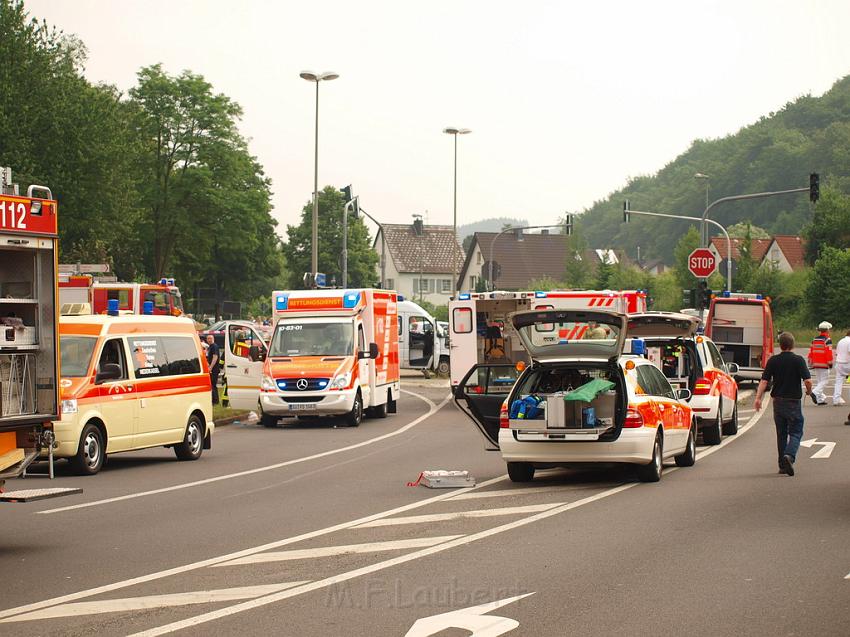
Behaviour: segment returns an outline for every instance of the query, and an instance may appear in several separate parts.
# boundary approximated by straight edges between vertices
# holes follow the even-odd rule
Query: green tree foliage
[[[818,170],[822,180],[845,192],[850,191],[850,75],[838,81],[821,97],[804,96],[733,134],[722,139],[694,141],[688,150],[652,175],[634,177],[621,189],[595,204],[577,219],[591,245],[615,245],[633,255],[638,244],[646,256],[671,261],[675,238],[685,233],[689,225],[683,221],[660,219],[635,219],[627,226],[622,223],[622,201],[629,198],[634,209],[700,216],[705,208],[705,183],[694,179],[694,174],[700,172],[710,175],[710,200],[726,196],[808,186],[808,173]],[[805,193],[719,205],[710,216],[726,226],[748,219],[771,234],[799,232],[811,219],[810,205]]]
[[[604,253],[603,256],[596,268],[596,273],[594,283],[594,288],[602,290],[609,289],[613,286],[611,282],[615,271],[615,264],[611,263],[608,258]]]
[[[767,230],[754,225],[747,220],[734,224],[725,229],[731,238],[743,238],[748,235],[753,239],[769,239],[771,237]]]
[[[558,289],[563,289],[569,286],[562,282],[560,282],[548,276],[544,276],[537,279],[530,281],[527,288],[531,290],[548,291]]]
[[[333,278],[341,285],[342,217],[345,202],[343,194],[331,186],[327,186],[319,193],[318,254],[318,268],[328,276],[328,282]],[[347,246],[348,254],[348,287],[369,287],[377,282],[376,266],[379,256],[372,248],[368,230],[362,219],[349,217]],[[283,247],[290,273],[289,287],[294,289],[303,288],[302,275],[311,270],[312,202],[307,202],[302,211],[300,225],[287,227],[289,242]]]
[[[827,186],[821,189],[821,197],[815,208],[813,222],[807,229],[807,259],[809,263],[814,263],[817,259],[820,252],[824,247],[845,248],[850,247],[850,196],[844,195],[833,186]]]
[[[809,312],[809,318],[812,322],[827,320],[836,325],[847,325],[847,316],[850,316],[850,251],[829,246],[823,246],[818,259],[813,268],[806,291],[805,296]]]
[[[683,294],[681,285],[676,274],[673,270],[668,270],[654,277],[649,277],[646,287],[649,292],[649,296],[652,300],[651,309],[661,311],[679,311],[682,307]]]
[[[698,281],[688,269],[688,258],[692,251],[700,246],[700,235],[696,227],[691,226],[683,236],[681,236],[674,249],[674,265],[673,269],[678,284],[681,289],[688,289],[696,287]]]
[[[565,287],[579,289],[587,287],[593,280],[595,272],[585,258],[588,246],[584,236],[581,232],[575,231],[569,238],[567,244],[567,255],[565,265]]]
[[[611,274],[608,281],[610,289],[624,290],[643,289],[648,288],[652,276],[644,272],[637,267],[618,263],[613,266]]]
[[[736,290],[748,292],[752,292],[751,285],[753,278],[759,270],[759,264],[753,256],[753,237],[750,232],[748,224],[745,229],[744,235],[739,244],[739,256],[736,262],[736,268],[733,279],[733,286]]]

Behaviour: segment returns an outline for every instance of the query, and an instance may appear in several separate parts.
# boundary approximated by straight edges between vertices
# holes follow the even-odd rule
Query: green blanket
[[[609,381],[600,379],[595,379],[564,395],[564,401],[575,401],[590,402],[598,395],[603,392],[614,388],[615,384]]]

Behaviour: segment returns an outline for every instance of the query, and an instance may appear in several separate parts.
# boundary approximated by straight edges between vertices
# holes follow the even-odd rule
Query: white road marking
[[[39,511],[38,514],[49,514],[81,509],[113,503],[147,496],[160,494],[246,476],[277,469],[349,451],[378,443],[406,432],[431,416],[444,406],[452,398],[448,395],[438,406],[426,397],[402,389],[406,393],[421,399],[429,405],[429,411],[406,425],[394,431],[354,444],[299,458],[257,468],[163,488],[146,491],[73,505]]]
[[[463,535],[448,535],[435,537],[417,538],[402,540],[322,547],[307,549],[261,553],[213,565],[219,567],[294,560],[317,558],[359,553],[367,553],[427,547],[458,538]]]
[[[0,623],[40,620],[76,616],[155,609],[188,605],[225,602],[257,598],[308,583],[307,580],[277,584],[253,586],[150,596],[89,602],[81,602],[61,605],[1,620]]]
[[[810,439],[800,442],[800,446],[809,448],[816,444],[819,445],[823,445],[822,449],[821,449],[811,456],[812,459],[824,459],[829,458],[836,445],[836,442],[832,442],[818,441],[817,438]]]
[[[455,512],[393,518],[386,518],[361,524],[353,528],[357,529],[412,524],[447,521],[470,518],[496,517],[506,515],[514,515],[526,513],[534,513],[563,505],[564,503],[558,502],[535,505]]]
[[[451,498],[448,500],[453,501],[499,497],[503,497],[516,496],[530,494],[544,493],[552,495],[564,492],[556,487],[548,487],[519,488],[468,493],[462,493]]]
[[[351,528],[362,523],[424,507],[447,499],[457,494],[458,490],[452,490],[433,497],[317,530],[254,547],[145,575],[29,604],[0,611],[0,619],[30,611],[101,594],[215,565],[224,562],[255,554]],[[507,474],[480,483],[476,486],[462,489],[467,492],[508,480]]]
[[[533,592],[517,596],[419,619],[414,624],[404,637],[430,637],[451,628],[463,629],[471,632],[470,637],[497,637],[513,630],[519,626],[519,622],[508,618],[485,615],[492,611],[534,594]]]
[[[740,427],[737,434],[733,436],[725,436],[720,444],[709,447],[698,452],[696,458],[700,459],[712,454],[736,440],[741,438],[741,435],[753,427],[754,425],[766,411],[770,403],[770,397],[766,396],[762,405],[762,410],[757,412],[748,420],[746,424]],[[665,470],[665,473],[674,469]]]

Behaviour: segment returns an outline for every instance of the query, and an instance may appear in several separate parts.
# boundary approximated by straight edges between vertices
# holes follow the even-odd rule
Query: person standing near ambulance
[[[206,338],[208,346],[206,350],[206,354],[208,365],[210,371],[212,398],[212,404],[216,406],[219,402],[219,398],[217,386],[219,373],[221,368],[220,361],[220,351],[216,343],[212,334],[208,334]]]
[[[848,375],[850,375],[850,329],[846,334],[838,343],[835,348],[835,383],[833,395],[833,406],[845,405],[846,403],[842,396],[843,386]]]
[[[833,327],[829,322],[823,321],[818,325],[819,333],[812,341],[807,357],[808,366],[813,370],[815,385],[811,397],[815,405],[826,405],[826,397],[824,392],[828,379],[829,371],[833,366],[833,360],[832,343],[829,331]]]

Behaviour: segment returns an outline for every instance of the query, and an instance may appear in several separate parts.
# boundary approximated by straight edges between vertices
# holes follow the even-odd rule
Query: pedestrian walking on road
[[[833,358],[832,343],[829,332],[833,326],[828,322],[824,321],[818,325],[819,333],[812,341],[807,357],[808,366],[813,370],[815,385],[811,395],[813,402],[817,405],[826,405],[826,397],[824,392],[828,379],[829,371],[833,366]]]
[[[214,406],[219,403],[219,397],[217,387],[218,378],[220,371],[220,352],[212,334],[206,335],[207,347],[206,353],[212,386],[212,402]]]
[[[811,376],[805,361],[801,356],[793,353],[795,342],[793,335],[787,331],[779,335],[781,353],[771,357],[766,364],[756,395],[755,408],[760,411],[762,404],[762,399],[769,382],[773,381],[772,394],[774,422],[776,427],[779,471],[792,477],[795,473],[794,464],[803,434],[802,394],[801,383],[805,384],[807,396],[812,394]]]
[[[850,329],[846,334],[838,343],[835,348],[835,383],[833,395],[833,406],[845,405],[846,403],[842,396],[843,386],[848,375],[850,375]]]

